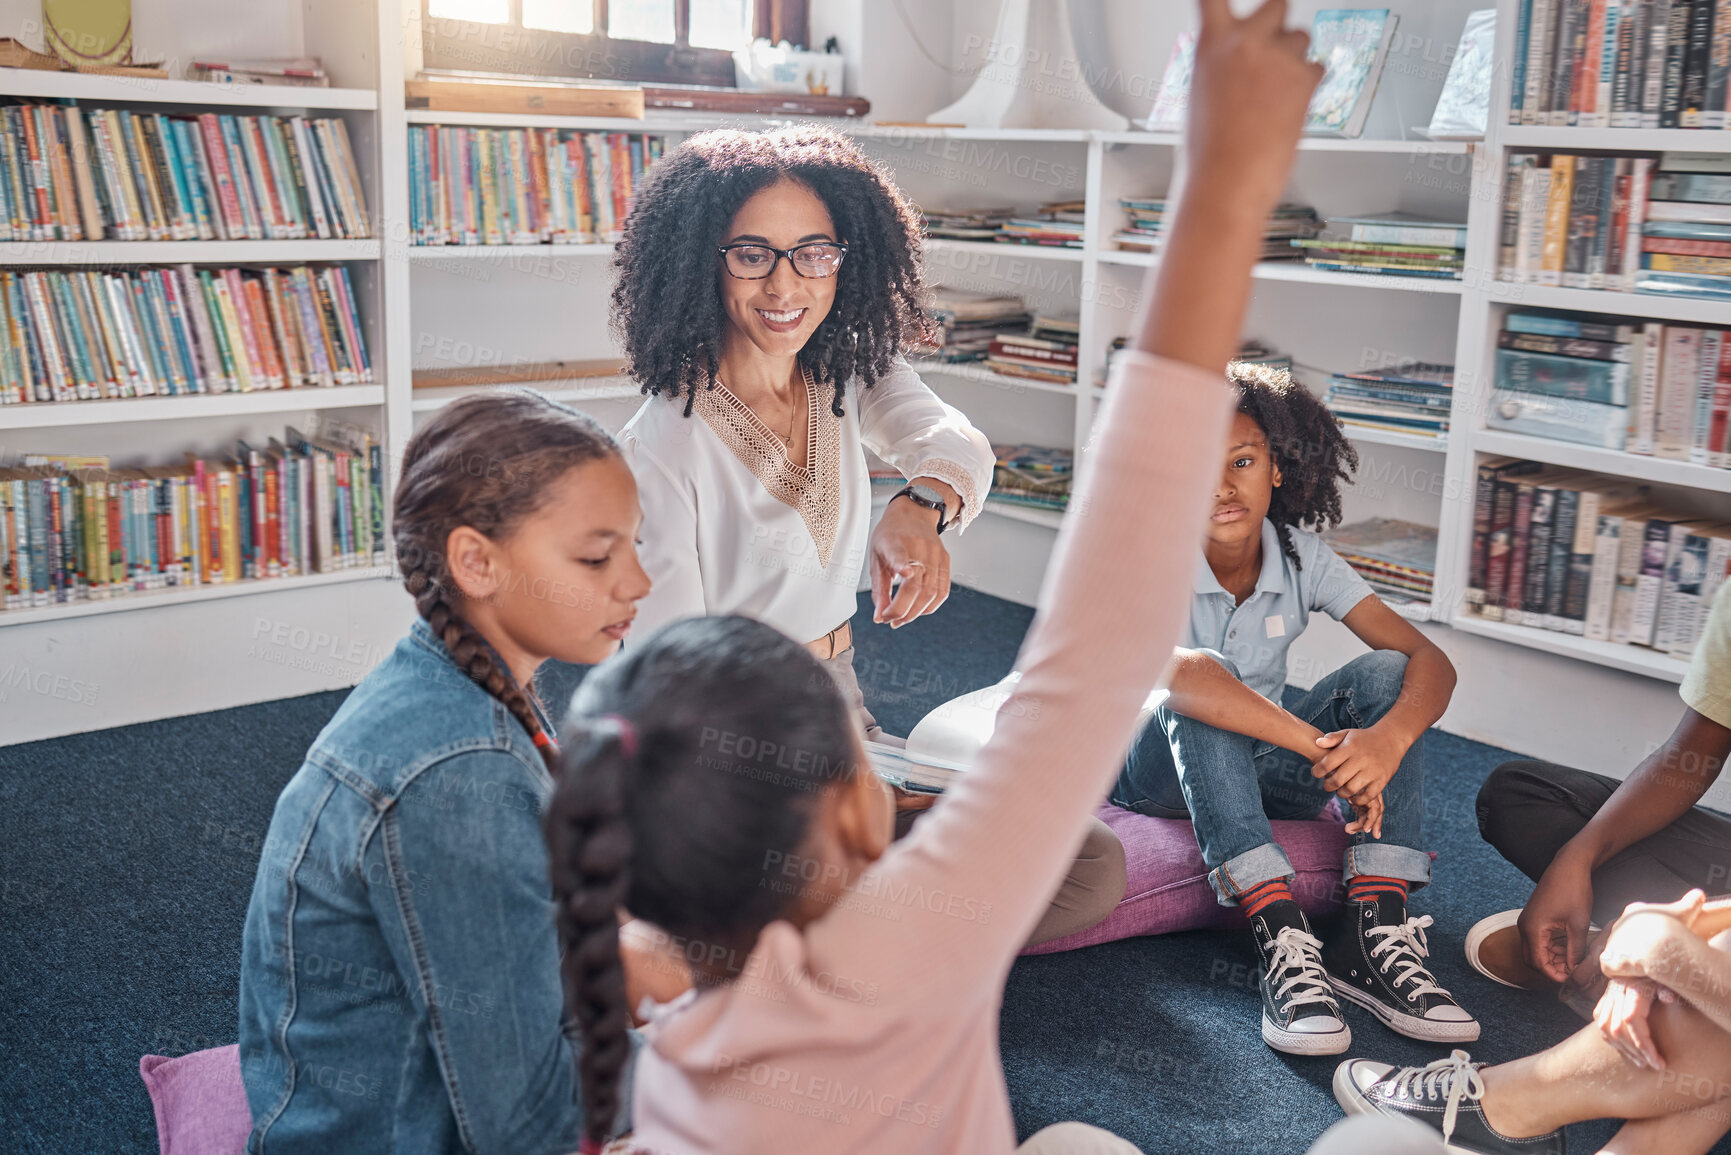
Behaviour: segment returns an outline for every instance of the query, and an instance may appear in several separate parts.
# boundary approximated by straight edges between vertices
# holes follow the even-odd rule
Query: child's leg
[[[1632,1121],[1625,1124],[1600,1151],[1600,1155],[1703,1155],[1731,1129],[1731,1111],[1723,1103],[1682,1113]]]
[[[1249,890],[1275,879],[1290,878],[1294,872],[1284,851],[1275,843],[1263,803],[1254,739],[1186,717],[1161,705],[1133,745],[1112,796],[1114,804],[1158,817],[1190,817],[1203,858],[1210,869],[1209,879],[1221,905],[1234,905]],[[1228,658],[1210,651],[1209,655],[1237,678],[1238,670]]]
[[[1605,1040],[1596,1026],[1588,1026],[1540,1054],[1482,1070],[1485,1092],[1482,1103],[1487,1121],[1503,1134],[1518,1137],[1543,1134],[1566,1124],[1597,1118],[1648,1120],[1682,1114],[1711,1116],[1724,1132],[1731,1119],[1731,1037],[1692,1006],[1682,1002],[1654,1005],[1648,1019],[1655,1045],[1668,1064],[1664,1070],[1635,1066]],[[1683,1134],[1697,1138],[1705,1134],[1706,1122],[1698,1119],[1674,1124]],[[1701,1147],[1665,1146],[1667,1155],[1706,1151],[1713,1139]],[[1631,1138],[1639,1142],[1654,1133],[1637,1129]]]
[[[1423,736],[1411,746],[1383,791],[1384,813],[1380,840],[1365,831],[1351,836],[1343,869],[1348,882],[1360,875],[1397,880],[1414,890],[1430,880],[1430,858],[1423,848]],[[1343,729],[1366,729],[1378,721],[1396,704],[1402,689],[1407,658],[1396,651],[1375,651],[1361,655],[1318,681],[1295,705],[1291,712],[1327,733]],[[1300,817],[1316,813],[1329,794],[1301,758],[1269,763],[1271,779],[1266,788],[1272,817]]]

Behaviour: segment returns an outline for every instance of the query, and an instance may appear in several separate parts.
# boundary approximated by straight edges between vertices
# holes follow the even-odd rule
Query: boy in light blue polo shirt
[[[1350,998],[1398,1032],[1427,1041],[1460,1042],[1478,1038],[1479,1025],[1426,970],[1428,918],[1407,915],[1407,893],[1429,882],[1430,861],[1422,840],[1424,733],[1446,709],[1456,678],[1447,656],[1386,604],[1315,532],[1340,522],[1342,485],[1359,463],[1334,416],[1285,371],[1235,362],[1227,372],[1240,395],[1194,592],[1186,647],[1175,655],[1167,697],[1136,740],[1113,793],[1114,804],[1149,815],[1191,818],[1218,900],[1246,911],[1261,960],[1262,1034],[1269,1047],[1295,1054],[1340,1054],[1352,1041],[1335,996]],[[1293,867],[1273,838],[1270,819],[1315,817],[1335,793],[1354,807],[1344,867],[1348,905],[1339,933],[1324,948],[1292,896]],[[1372,650],[1317,680],[1290,711],[1281,706],[1288,649],[1316,611],[1340,620]]]

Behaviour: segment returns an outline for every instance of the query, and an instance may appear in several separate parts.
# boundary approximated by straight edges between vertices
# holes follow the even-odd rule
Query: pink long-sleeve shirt
[[[782,920],[765,927],[739,980],[658,1008],[639,1059],[634,1096],[636,1148],[660,1155],[711,1153],[1009,1153],[1016,1143],[998,1047],[999,1009],[1008,969],[1071,863],[1086,820],[1116,775],[1143,702],[1161,675],[1188,617],[1193,572],[1232,405],[1223,375],[1131,351],[1117,358],[1097,437],[1061,530],[1035,619],[1016,665],[1024,674],[973,769],[904,840],[893,845],[833,910],[801,930]],[[764,884],[797,890],[820,863],[766,861]]]

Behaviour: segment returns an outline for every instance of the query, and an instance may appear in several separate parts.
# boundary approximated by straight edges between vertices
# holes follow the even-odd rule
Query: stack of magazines
[[[1127,213],[1127,224],[1112,237],[1120,250],[1143,252],[1158,252],[1160,245],[1161,227],[1165,206],[1164,198],[1144,198],[1124,197],[1119,199],[1119,204]]]
[[[1310,206],[1283,204],[1276,207],[1265,226],[1263,251],[1260,260],[1268,261],[1296,259],[1300,254],[1293,246],[1297,241],[1315,236],[1322,230],[1322,221]]]
[[[927,237],[958,240],[995,240],[1000,227],[1015,214],[1015,210],[1006,208],[979,208],[942,211],[929,209],[922,209]]]
[[[1060,247],[1081,248],[1083,244],[1084,201],[1065,201],[1042,204],[1034,214],[1014,217],[1004,221],[996,237],[997,241]]]
[[[1033,319],[1019,296],[995,295],[945,287],[933,290],[929,313],[941,330],[940,343],[934,355],[943,361],[956,362],[976,361],[986,358],[996,336],[1008,332],[1023,333]]]
[[[1453,366],[1414,362],[1385,370],[1372,370],[1331,374],[1324,402],[1344,427],[1374,429],[1443,439],[1448,430],[1452,393]]]
[[[1462,223],[1430,220],[1396,212],[1370,216],[1329,218],[1328,229],[1320,236],[1292,240],[1293,247],[1303,252],[1306,262],[1316,269],[1460,280],[1466,243],[1466,226]]]
[[[1435,529],[1396,519],[1372,518],[1367,520],[1334,528],[1323,535],[1330,547],[1368,582],[1374,591],[1388,600],[1401,603],[1430,601],[1433,592],[1437,533]]]
[[[1067,506],[1073,473],[1073,456],[1070,450],[1043,446],[1019,444],[1015,445],[993,445],[997,463],[991,494],[994,500],[1044,509],[1061,510]]]

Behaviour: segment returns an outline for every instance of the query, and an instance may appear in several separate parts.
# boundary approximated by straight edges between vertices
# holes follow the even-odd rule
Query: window
[[[734,86],[731,52],[760,36],[804,45],[807,38],[807,0],[424,0],[423,59],[425,68],[447,71],[505,73],[563,78],[593,78],[627,82]]]

